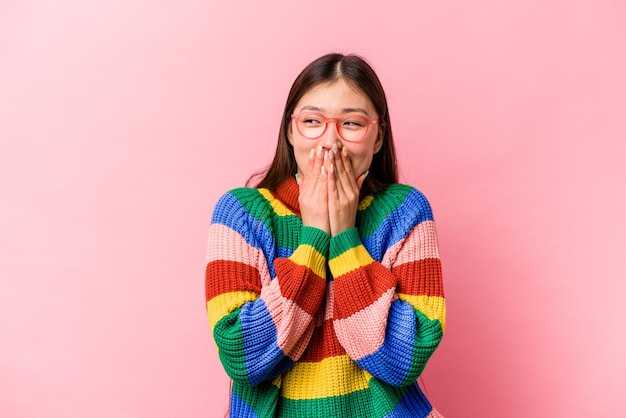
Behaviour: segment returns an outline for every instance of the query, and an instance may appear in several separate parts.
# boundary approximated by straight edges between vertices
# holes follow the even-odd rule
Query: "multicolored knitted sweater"
[[[232,417],[341,417],[440,417],[420,390],[417,380],[442,337],[445,321],[445,306],[436,233],[429,203],[420,192],[410,186],[395,184],[379,195],[366,197],[360,202],[355,227],[332,237],[319,229],[302,225],[298,202],[299,187],[294,180],[289,180],[276,190],[240,188],[225,194],[217,203],[210,227],[206,273],[206,297],[209,322],[223,367],[233,380],[230,413]]]

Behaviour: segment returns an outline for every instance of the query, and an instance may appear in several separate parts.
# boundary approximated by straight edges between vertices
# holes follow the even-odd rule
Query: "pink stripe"
[[[327,286],[326,302],[324,320],[332,320],[333,316],[334,300],[334,281],[330,281]]]
[[[250,246],[241,235],[232,229],[224,225],[218,224],[213,224],[209,229],[209,244],[207,250],[207,263],[216,260],[237,261],[255,268],[259,271],[262,285],[265,286],[271,282],[271,279],[265,258],[260,249]],[[216,243],[228,243],[228,245],[216,245]],[[259,260],[264,260],[260,264]]]
[[[280,289],[278,280],[274,280],[268,285],[263,287],[261,291],[261,297],[264,301],[271,315],[277,330],[277,345],[284,353],[293,359],[298,359],[304,351],[313,331],[312,316],[302,309],[293,301],[282,296]]]
[[[407,237],[393,245],[386,251],[381,264],[388,268],[394,265],[399,265],[408,262],[429,258],[439,258],[438,243],[435,229],[435,225],[433,221],[426,221],[421,223],[412,229]]]
[[[383,344],[389,309],[392,302],[396,297],[395,293],[395,289],[391,288],[384,293],[374,303],[347,318],[335,320],[333,324],[338,339],[350,357],[356,360],[373,353]]]

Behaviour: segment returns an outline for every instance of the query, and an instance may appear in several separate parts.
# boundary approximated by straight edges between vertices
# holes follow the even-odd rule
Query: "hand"
[[[327,177],[328,189],[328,205],[330,228],[330,235],[334,236],[350,228],[355,226],[357,209],[358,209],[360,190],[368,172],[366,172],[360,175],[358,179],[356,178],[347,149],[343,146],[341,151],[335,143],[331,152],[332,160],[328,166],[328,173]]]
[[[324,164],[325,160],[329,160],[329,151],[324,150],[320,145],[317,149],[311,149],[307,170],[303,177],[299,182],[300,193],[299,194],[299,203],[303,225],[315,227],[324,231],[330,235],[330,228],[328,204],[328,188],[327,183],[328,171]]]

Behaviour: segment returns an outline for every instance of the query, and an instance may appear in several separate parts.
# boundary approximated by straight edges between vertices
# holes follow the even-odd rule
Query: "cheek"
[[[294,152],[298,155],[302,156],[306,155],[308,158],[308,154],[313,146],[315,146],[315,144],[311,144],[310,142],[299,140],[295,139],[297,140],[293,143]]]
[[[299,141],[295,141],[292,145],[293,145],[294,154],[298,168],[298,172],[304,173],[308,165],[309,158],[311,147],[311,145]]]
[[[357,177],[368,169],[370,165],[373,158],[373,150],[369,148],[358,148],[347,146],[348,152],[350,156],[354,172],[357,176]]]

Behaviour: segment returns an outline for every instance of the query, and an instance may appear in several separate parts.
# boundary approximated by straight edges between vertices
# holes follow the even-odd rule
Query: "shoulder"
[[[372,209],[379,211],[381,216],[387,217],[409,219],[416,223],[420,223],[429,220],[433,220],[433,216],[431,206],[425,195],[419,190],[412,186],[400,183],[391,185],[383,192],[378,194],[364,199],[363,204],[369,198],[371,202]]]
[[[405,240],[414,229],[424,222],[432,221],[433,217],[430,204],[423,193],[414,187],[403,184],[392,184],[385,191],[375,195],[368,196],[362,200],[359,208],[360,212],[357,219],[358,228],[363,242],[374,259],[381,261],[387,250],[396,244]]]
[[[261,189],[243,187],[239,187],[231,190],[222,195],[218,200],[215,206],[212,219],[212,223],[218,223],[231,224],[235,221],[247,216],[255,216],[257,213],[266,211],[269,203],[264,196]]]
[[[360,203],[357,223],[362,238],[379,242],[384,241],[391,245],[407,236],[411,230],[421,223],[434,220],[430,204],[424,194],[414,187],[403,184],[392,184],[385,191],[378,194],[365,197]]]

